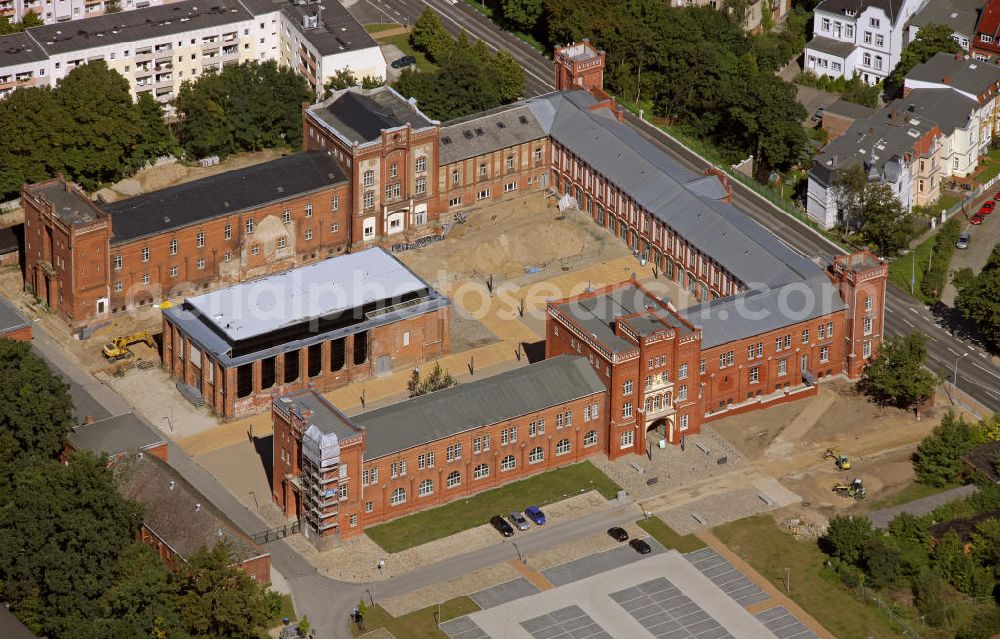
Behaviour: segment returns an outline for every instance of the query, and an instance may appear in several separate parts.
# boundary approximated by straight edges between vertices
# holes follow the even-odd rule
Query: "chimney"
[[[944,76],[942,79],[942,83],[946,84],[950,84],[951,79],[950,76]]]

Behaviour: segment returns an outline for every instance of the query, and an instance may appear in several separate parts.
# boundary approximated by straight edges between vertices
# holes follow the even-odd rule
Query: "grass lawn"
[[[428,510],[409,515],[365,530],[369,537],[388,552],[397,552],[487,523],[493,515],[509,513],[533,504],[541,506],[591,490],[597,490],[607,499],[615,497],[620,487],[589,462],[585,462],[549,471]]]
[[[889,263],[889,281],[908,293],[911,291],[911,274],[915,277],[912,295],[917,299],[925,303],[929,301],[921,292],[921,284],[923,277],[923,271],[921,264],[925,268],[931,255],[936,237],[936,232],[906,255],[901,256]]]
[[[694,535],[680,535],[668,526],[656,516],[646,519],[637,521],[638,526],[647,532],[662,545],[669,549],[675,549],[679,552],[684,553],[692,552],[705,547],[707,545]]]
[[[914,216],[927,218],[934,217],[939,217],[942,210],[946,211],[961,201],[961,196],[953,191],[942,190],[942,195],[933,205],[922,207],[914,207],[913,212]],[[926,229],[926,224],[922,227]]]
[[[857,600],[833,577],[822,572],[826,557],[814,541],[798,541],[778,527],[768,515],[759,515],[716,527],[712,532],[773,584],[784,592],[785,568],[790,567],[790,597],[817,620],[836,637],[897,637],[901,636],[890,624],[882,612]]]
[[[439,606],[433,606],[415,611],[397,618],[391,616],[378,605],[367,609],[365,616],[366,634],[383,627],[399,639],[447,639],[448,635],[438,629],[436,617]],[[440,623],[481,610],[470,597],[463,596],[444,602],[440,606]],[[357,637],[361,635],[355,624],[351,624],[352,637]]]
[[[416,65],[418,70],[426,72],[436,71],[438,67],[428,59],[424,53],[416,50],[410,43],[408,34],[401,34],[399,35],[380,39],[381,43],[391,44],[395,45],[401,50],[403,54],[412,56],[417,60]]]
[[[956,487],[953,485],[942,487],[935,487],[913,482],[898,492],[890,496],[875,502],[869,504],[869,510],[876,510],[896,506],[946,491]]]
[[[975,175],[976,182],[985,183],[993,177],[1000,173],[1000,149],[990,149],[986,156],[980,164],[985,167],[981,172]]]
[[[397,23],[393,23],[377,23],[365,24],[364,27],[365,30],[370,33],[376,33],[389,30],[398,28],[402,26],[401,24]]]
[[[292,622],[298,621],[290,595],[281,595],[281,608],[279,612],[272,621],[270,628],[282,627],[284,625],[282,621],[286,616]],[[266,630],[258,633],[259,639],[271,639]]]

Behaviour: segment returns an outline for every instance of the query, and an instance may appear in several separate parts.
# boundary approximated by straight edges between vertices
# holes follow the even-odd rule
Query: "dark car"
[[[608,535],[617,541],[622,542],[627,541],[629,538],[627,531],[620,527],[613,527],[607,530]]]
[[[544,525],[546,522],[545,515],[537,506],[531,505],[524,510],[524,515],[536,525]]]
[[[632,539],[629,543],[630,546],[640,554],[647,554],[651,552],[651,548],[647,542],[643,540],[639,539]]]
[[[983,223],[984,217],[981,213],[975,213],[970,220],[971,225],[979,225]]]
[[[407,55],[402,57],[395,60],[391,63],[391,67],[395,69],[402,69],[416,64],[416,57]]]
[[[500,515],[495,515],[490,520],[490,524],[505,537],[510,537],[514,535],[514,531],[510,524]]]

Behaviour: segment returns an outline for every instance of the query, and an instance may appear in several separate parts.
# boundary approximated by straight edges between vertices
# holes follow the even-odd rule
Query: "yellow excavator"
[[[846,497],[852,497],[858,501],[865,499],[866,495],[866,491],[861,480],[856,478],[850,484],[837,484],[833,486],[833,491],[839,495]]]
[[[838,449],[828,448],[823,455],[823,460],[830,459],[835,460],[836,467],[840,470],[849,470],[851,467],[851,462],[849,457],[845,455],[842,455]]]
[[[129,348],[130,345],[137,343],[142,342],[151,348],[155,348],[155,343],[151,335],[146,331],[141,331],[129,335],[116,337],[109,343],[103,346],[102,353],[110,362],[115,362],[124,359],[132,358],[133,354]]]

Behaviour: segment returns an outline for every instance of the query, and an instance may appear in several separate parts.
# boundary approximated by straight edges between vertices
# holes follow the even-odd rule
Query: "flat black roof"
[[[103,205],[103,209],[112,215],[113,236],[111,244],[118,244],[254,207],[295,197],[331,185],[346,182],[347,178],[333,156],[328,151],[308,151],[290,155],[260,164],[211,176],[150,193]]]
[[[133,11],[127,11],[41,26],[28,29],[27,33],[45,48],[50,55],[88,49],[98,46],[150,40],[210,27],[251,20],[254,15],[238,0],[187,0]]]
[[[302,36],[313,45],[322,56],[330,55],[378,46],[375,40],[338,0],[325,0],[321,2],[309,2],[301,5],[279,0],[261,0],[262,5],[280,6],[281,10],[297,27]],[[303,17],[320,14],[317,27],[308,29],[303,27]],[[322,11],[317,10],[322,6]]]
[[[5,298],[0,295],[0,333],[5,333],[20,329],[30,325],[30,322]]]
[[[357,143],[364,143],[379,139],[382,130],[396,128],[409,124],[415,129],[421,129],[435,124],[405,98],[388,87],[381,87],[367,92],[349,89],[323,103],[311,107],[310,112],[332,127],[347,139]]]
[[[23,237],[23,223],[8,227],[0,228],[0,255],[18,251],[20,247],[20,242]]]
[[[48,58],[42,47],[30,36],[23,32],[0,36],[0,53],[4,61],[4,66],[9,66],[41,61]]]

